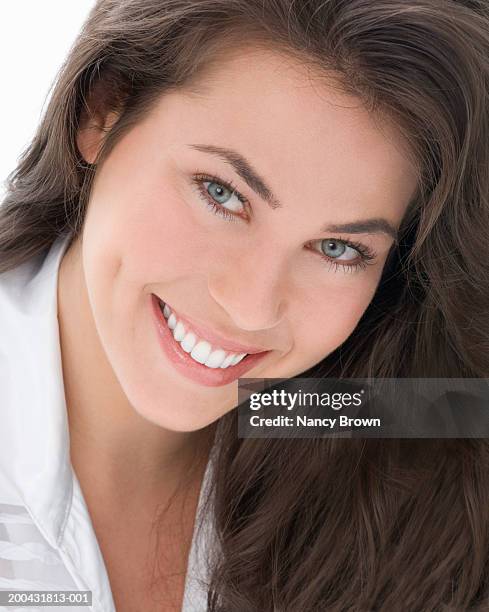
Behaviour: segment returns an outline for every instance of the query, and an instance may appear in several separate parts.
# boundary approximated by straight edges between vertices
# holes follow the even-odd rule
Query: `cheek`
[[[297,331],[294,335],[296,342],[296,348],[294,352],[299,360],[307,356],[307,363],[303,370],[311,367],[317,363],[341,345],[352,333],[372,299],[377,285],[377,274],[374,278],[356,279],[351,279],[348,286],[339,282],[335,288],[333,280],[323,295],[316,294],[314,302],[310,302],[311,306],[304,308]],[[311,307],[315,303],[317,307]]]
[[[195,273],[206,243],[205,238],[189,208],[190,204],[171,181],[158,178],[158,182],[146,180],[143,186],[133,180],[117,180],[118,176],[108,176],[94,187],[85,223],[84,242],[91,261],[97,262],[97,266],[88,266],[96,276],[104,276],[104,283],[108,283],[118,270],[122,272],[121,279],[128,283],[135,283],[133,289],[141,291],[141,284],[162,283],[176,275],[183,276]]]

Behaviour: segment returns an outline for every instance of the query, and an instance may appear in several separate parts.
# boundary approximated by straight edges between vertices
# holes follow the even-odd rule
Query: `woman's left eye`
[[[240,214],[244,212],[244,207],[247,203],[246,199],[231,183],[215,177],[204,175],[196,175],[193,178],[200,196],[211,210],[216,214],[232,221],[237,221]]]
[[[321,240],[322,245],[321,250],[323,254],[333,259],[344,261],[356,260],[361,253],[355,248],[347,244],[343,241],[334,239]]]
[[[364,269],[369,265],[375,262],[376,254],[367,245],[349,240],[332,238],[316,241],[320,243],[319,252],[320,255],[328,264],[333,266],[335,271],[341,268],[345,272],[353,272],[357,270]]]

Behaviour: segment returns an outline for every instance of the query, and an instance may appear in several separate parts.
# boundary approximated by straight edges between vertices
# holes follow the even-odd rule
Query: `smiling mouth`
[[[176,343],[196,362],[210,368],[217,368],[226,369],[234,366],[249,357],[249,353],[225,348],[215,343],[211,343],[206,337],[198,332],[178,315],[164,302],[158,299],[158,305],[171,332]]]
[[[151,293],[150,300],[150,305],[155,323],[158,340],[163,353],[176,370],[186,378],[205,386],[212,387],[218,387],[232,383],[263,362],[272,351],[268,350],[248,354],[243,352],[233,351],[235,352],[225,351],[223,347],[211,344],[201,336],[197,336],[193,331],[186,330],[182,322],[184,335],[182,339],[178,339],[182,332],[182,327],[177,327],[179,322],[176,316],[170,321],[172,312],[165,308],[166,304],[155,295]]]

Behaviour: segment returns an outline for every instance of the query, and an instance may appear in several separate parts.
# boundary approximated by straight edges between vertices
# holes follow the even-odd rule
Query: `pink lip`
[[[254,354],[263,352],[267,349],[260,347],[255,347],[247,345],[243,345],[227,339],[212,331],[207,329],[200,324],[193,321],[189,318],[176,313],[178,320],[185,324],[201,338],[210,342],[213,347],[218,347],[228,352],[243,353]],[[166,304],[161,299],[162,307]],[[170,307],[172,311],[174,310]]]
[[[214,387],[226,385],[239,378],[265,358],[272,351],[264,351],[247,355],[242,361],[235,365],[224,369],[220,368],[210,368],[195,361],[181,347],[180,343],[176,342],[159,305],[159,300],[155,295],[151,294],[150,306],[152,310],[160,344],[164,353],[182,375],[194,381],[206,386]],[[239,350],[235,352],[247,352],[247,350]],[[212,340],[202,333],[203,337]],[[197,328],[192,325],[197,333]]]

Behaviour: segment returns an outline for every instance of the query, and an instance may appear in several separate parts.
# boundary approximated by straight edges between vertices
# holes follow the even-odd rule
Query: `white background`
[[[0,112],[0,202],[4,194],[4,182],[8,174],[15,168],[17,159],[32,137],[38,124],[54,79],[91,8],[95,4],[95,0],[3,0],[0,9],[0,77],[1,81]]]

